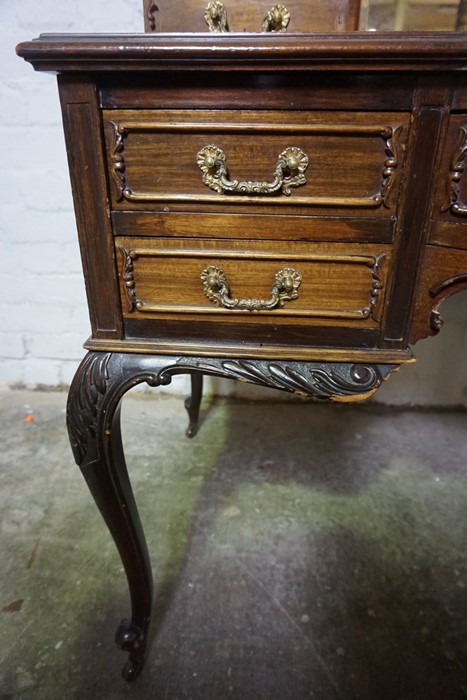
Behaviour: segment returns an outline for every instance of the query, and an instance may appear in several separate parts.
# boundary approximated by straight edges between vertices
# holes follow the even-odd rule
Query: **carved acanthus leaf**
[[[169,383],[172,375],[189,371],[199,371],[206,374],[234,379],[315,398],[334,401],[364,398],[375,392],[382,382],[396,367],[392,365],[383,365],[340,363],[289,362],[277,361],[249,360],[227,360],[220,358],[180,358],[175,364],[160,370],[148,383],[153,385]]]
[[[374,257],[374,262],[367,265],[371,268],[372,281],[370,295],[370,303],[368,307],[363,310],[363,318],[369,318],[370,316],[375,320],[379,320],[376,314],[379,302],[384,286],[381,276],[381,269],[385,259],[385,253]]]
[[[399,162],[399,141],[403,127],[400,125],[394,129],[389,126],[386,131],[381,134],[385,140],[385,149],[386,159],[384,163],[383,174],[383,178],[381,194],[383,204],[386,208],[390,208],[391,204],[391,196],[396,176],[396,172]]]
[[[137,307],[137,300],[135,287],[134,268],[132,252],[120,245],[119,249],[123,257],[123,269],[122,276],[126,298],[128,303],[128,311],[131,312]]]
[[[67,425],[72,449],[77,463],[81,465],[87,454],[89,442],[95,441],[100,408],[102,401],[107,389],[108,371],[108,365],[111,355],[110,353],[89,353],[84,359],[80,369],[80,373],[72,384],[68,398]]]
[[[113,164],[112,174],[117,193],[117,201],[121,201],[123,199],[126,186],[124,150],[124,140],[128,133],[128,130],[124,127],[114,122],[111,122],[114,130],[114,141],[111,159]]]
[[[460,198],[461,181],[465,166],[465,158],[467,151],[467,128],[463,126],[459,128],[458,143],[451,159],[450,170],[446,182],[446,195],[445,200],[441,208],[441,213],[450,209],[452,214],[463,216],[467,215],[467,205],[463,204]]]
[[[156,30],[156,14],[159,10],[158,6],[154,2],[150,2],[147,11],[147,17],[150,31],[155,32]]]

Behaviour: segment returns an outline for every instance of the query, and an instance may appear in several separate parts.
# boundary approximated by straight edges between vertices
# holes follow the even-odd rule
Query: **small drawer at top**
[[[104,110],[106,143],[112,187],[112,207],[119,210],[194,211],[231,211],[256,213],[329,214],[356,216],[389,217],[394,216],[408,128],[408,115],[403,113],[289,112],[263,112],[207,110]]]

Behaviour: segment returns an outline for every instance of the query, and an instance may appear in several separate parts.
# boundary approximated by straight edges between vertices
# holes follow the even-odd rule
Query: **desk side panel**
[[[97,338],[122,339],[122,322],[108,199],[101,131],[101,122],[95,85],[91,77],[81,76],[59,76],[58,80],[76,218],[93,336]]]
[[[442,328],[443,322],[441,315],[443,301],[452,295],[467,290],[467,180],[465,172],[467,161],[467,77],[461,76],[458,80],[451,113],[447,122],[446,132],[437,165],[433,172],[434,190],[431,207],[428,242],[420,265],[413,317],[411,323],[410,342],[413,343],[430,335],[434,335]]]

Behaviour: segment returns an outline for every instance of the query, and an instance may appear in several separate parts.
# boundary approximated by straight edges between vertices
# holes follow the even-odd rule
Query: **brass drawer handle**
[[[287,147],[279,156],[275,167],[273,182],[230,180],[226,163],[226,155],[222,149],[214,145],[208,145],[200,150],[197,155],[197,163],[203,174],[203,182],[211,189],[219,193],[267,195],[273,195],[281,192],[287,196],[291,194],[290,188],[306,184],[304,173],[308,165],[308,155],[298,147]]]
[[[283,307],[285,301],[291,301],[298,298],[298,288],[303,280],[299,271],[292,267],[284,268],[275,273],[275,280],[272,286],[270,299],[265,300],[259,299],[232,299],[226,274],[222,269],[216,266],[210,265],[201,272],[205,296],[216,305],[227,309],[255,311],[260,310],[269,310],[279,307]]]
[[[208,3],[205,9],[204,18],[208,27],[210,32],[221,33],[230,32],[226,8],[220,0],[215,0]],[[278,4],[271,8],[262,23],[262,32],[285,32],[290,20],[290,13],[284,5]]]

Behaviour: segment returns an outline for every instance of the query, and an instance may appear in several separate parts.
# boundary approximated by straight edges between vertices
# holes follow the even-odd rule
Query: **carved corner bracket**
[[[441,282],[431,287],[429,291],[430,297],[436,301],[430,312],[430,325],[431,329],[435,334],[439,332],[443,326],[444,322],[440,314],[440,308],[442,303],[450,296],[463,290],[467,289],[467,271],[463,271],[445,279]]]
[[[365,399],[374,394],[381,384],[399,366],[386,364],[249,360],[214,358],[158,356],[127,353],[109,353],[90,351],[82,362],[70,389],[67,414],[67,423],[72,447],[76,462],[82,467],[99,459],[101,450],[105,450],[105,443],[111,438],[111,419],[124,393],[132,387],[145,381],[149,386],[169,385],[174,375],[197,373],[237,380],[284,391],[325,401],[351,401]]]
[[[83,360],[71,387],[68,401],[67,422],[72,449],[77,463],[81,466],[97,460],[102,446],[102,435],[110,437],[108,422],[124,392],[139,383],[145,382],[152,386],[169,385],[174,375],[197,372],[242,381],[322,400],[344,401],[365,399],[373,394],[390,373],[397,369],[398,365],[248,360],[213,358],[177,357],[95,352],[91,351]]]
[[[176,364],[161,371],[158,380],[166,384],[168,376],[186,371],[199,371],[205,374],[233,379],[327,401],[345,401],[365,399],[374,394],[381,384],[398,366],[388,365],[337,363],[294,362],[251,360],[228,360],[217,358],[179,358]]]

